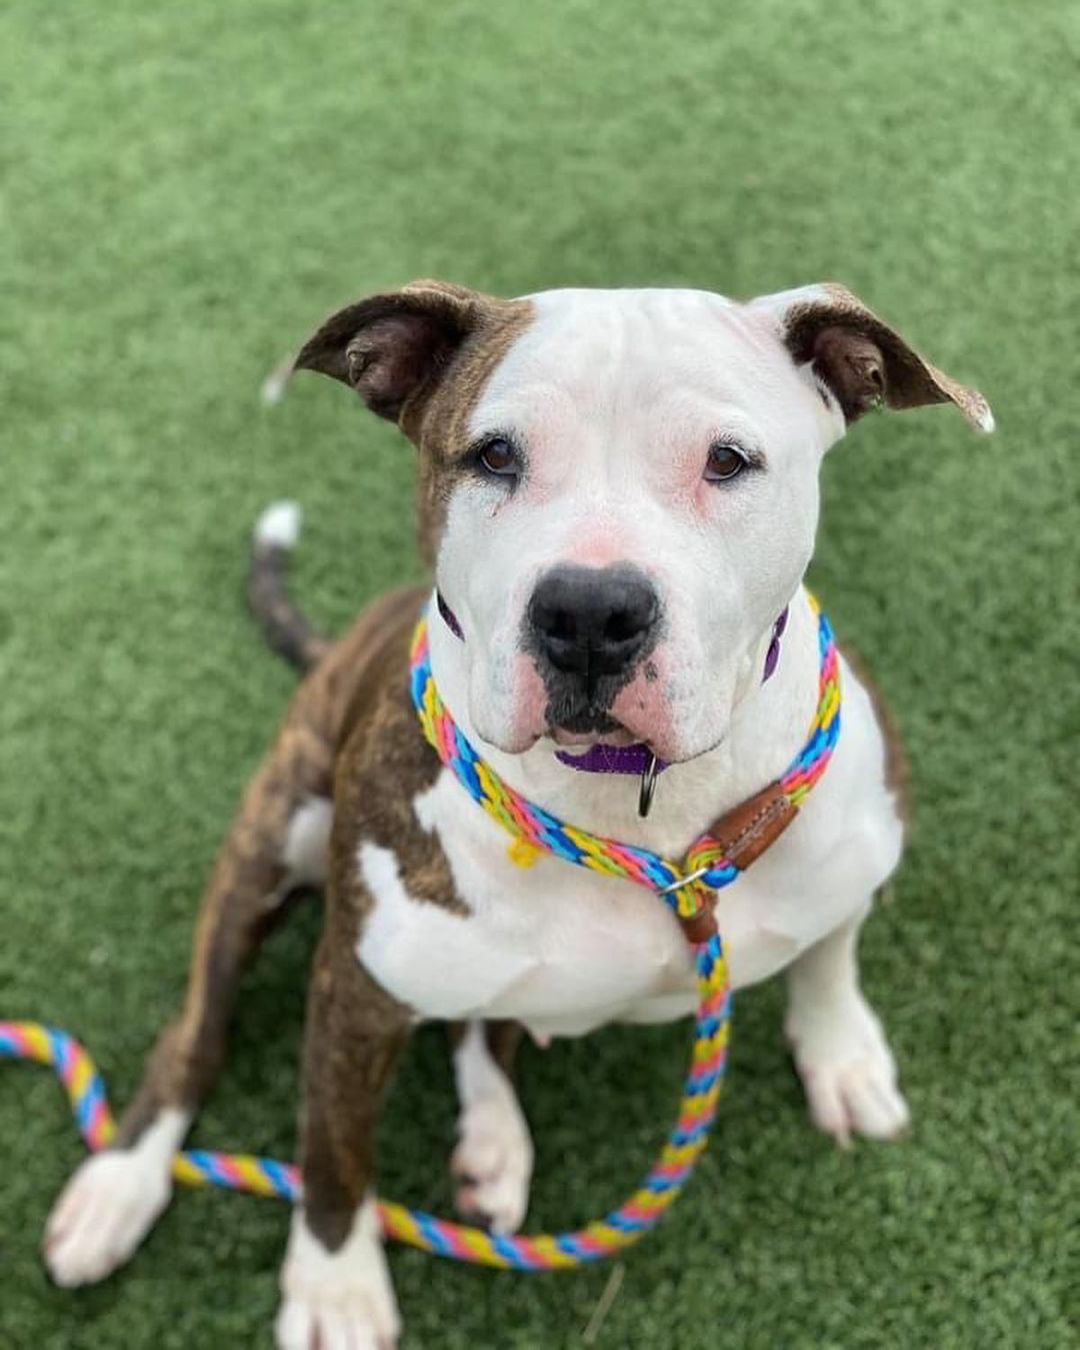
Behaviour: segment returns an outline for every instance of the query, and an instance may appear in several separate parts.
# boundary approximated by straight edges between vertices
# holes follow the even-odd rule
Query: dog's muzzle
[[[623,563],[598,569],[566,564],[554,567],[537,584],[526,612],[526,644],[533,654],[561,724],[593,719],[606,708],[656,642],[661,606],[652,582],[635,566]]]

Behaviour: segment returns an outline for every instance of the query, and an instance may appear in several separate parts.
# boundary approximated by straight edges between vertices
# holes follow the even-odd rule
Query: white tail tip
[[[290,355],[281,360],[266,377],[260,387],[259,396],[262,404],[268,406],[278,405],[284,397],[293,369],[294,356]]]
[[[298,542],[302,519],[302,511],[298,502],[285,500],[274,503],[267,507],[259,517],[254,530],[254,539],[257,544],[292,550]]]

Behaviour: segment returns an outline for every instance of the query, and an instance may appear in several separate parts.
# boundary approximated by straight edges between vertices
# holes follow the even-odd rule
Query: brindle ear
[[[772,311],[780,324],[781,336],[797,365],[807,365],[838,402],[848,425],[873,407],[884,406],[899,410],[946,402],[955,403],[971,426],[984,433],[994,430],[994,419],[988,404],[980,393],[959,383],[923,359],[903,338],[879,319],[846,288],[835,283],[825,283],[755,300],[751,305]]]
[[[397,291],[370,297],[335,313],[301,348],[293,369],[313,369],[353,387],[373,412],[391,421],[400,422],[407,407],[412,411],[435,387],[460,345],[476,326],[484,297],[470,290],[439,281],[422,280]]]

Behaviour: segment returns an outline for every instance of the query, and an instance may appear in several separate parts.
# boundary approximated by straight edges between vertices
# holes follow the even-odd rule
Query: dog
[[[423,738],[409,692],[410,635],[427,606],[432,676],[459,729],[502,779],[541,807],[576,826],[679,859],[706,828],[778,778],[800,749],[818,699],[818,625],[802,580],[814,547],[822,456],[867,410],[953,403],[982,432],[994,425],[985,399],[936,370],[844,287],[822,283],[742,303],[692,290],[563,290],[507,301],[441,282],[421,281],[341,309],[306,342],[294,365],[332,376],[418,447],[420,546],[436,585],[381,596],[336,643],[317,635],[289,599],[284,577],[298,522],[286,507],[267,513],[256,532],[251,599],[272,644],[307,671],[272,750],[250,784],[201,904],[184,1008],[159,1039],[114,1146],[78,1167],[46,1224],[44,1261],[59,1286],[98,1281],[128,1258],[170,1199],[170,1162],[223,1063],[228,1019],[242,969],[296,887],[325,888],[325,921],[309,985],[302,1118],[303,1202],[295,1208],[281,1277],[280,1347],[393,1346],[401,1326],[374,1210],[372,1136],[394,1067],[419,1021],[450,1022],[460,1107],[456,1201],[463,1214],[510,1234],[525,1218],[534,1149],[513,1085],[513,1053],[524,1030],[542,1044],[618,1021],[650,1022],[686,1016],[695,1006],[693,951],[671,911],[641,887],[542,855],[519,867],[502,826],[478,808]],[[901,753],[867,681],[842,657],[843,731],[827,770],[799,813],[715,906],[734,988],[787,971],[786,1031],[815,1125],[839,1141],[900,1136],[910,1120],[884,1030],[859,987],[856,934],[901,856],[904,833]],[[647,815],[639,781],[646,774],[656,793]]]

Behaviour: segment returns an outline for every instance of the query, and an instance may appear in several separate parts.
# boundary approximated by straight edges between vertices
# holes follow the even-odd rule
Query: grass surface
[[[841,633],[869,656],[904,725],[918,785],[916,835],[892,905],[874,918],[863,941],[866,983],[892,1034],[918,1127],[910,1143],[839,1153],[810,1129],[779,1037],[780,991],[774,984],[740,998],[730,1089],[701,1175],[659,1233],[625,1259],[625,1281],[596,1342],[602,1347],[1053,1347],[1066,1345],[1078,1282],[1075,1076],[1077,851],[1075,802],[1064,789],[1076,762],[1078,277],[1075,140],[1080,11],[1060,4],[816,3],[514,4],[265,0],[154,7],[128,0],[48,7],[14,0],[0,13],[0,78],[5,94],[0,262],[3,476],[0,498],[0,1016],[48,1017],[86,1040],[123,1103],[157,1028],[179,1003],[195,903],[232,805],[282,713],[293,680],[261,647],[240,601],[248,523],[270,497],[298,495],[309,513],[297,589],[324,624],[341,627],[368,597],[419,571],[406,512],[413,474],[408,447],[324,382],[302,379],[279,409],[261,409],[255,395],[267,369],[339,301],[415,276],[441,275],[509,295],[561,284],[691,284],[743,295],[829,277],[844,280],[947,370],[985,389],[1002,430],[981,442],[946,409],[869,420],[829,459],[816,583]],[[288,1215],[280,1205],[225,1194],[182,1194],[128,1270],[75,1296],[48,1287],[36,1253],[43,1217],[81,1151],[58,1088],[43,1070],[0,1066],[0,1346],[25,1350],[266,1345]],[[525,1057],[523,1094],[540,1149],[533,1222],[567,1224],[620,1198],[660,1141],[675,1102],[688,1036],[682,1027],[619,1031]],[[197,1144],[292,1153],[303,982],[319,919],[313,908],[276,937],[248,981],[230,1068],[194,1134]],[[609,1272],[546,1278],[486,1274],[396,1250],[391,1258],[411,1347],[576,1346]],[[441,1208],[454,1108],[441,1038],[420,1036],[382,1134],[385,1193]]]

